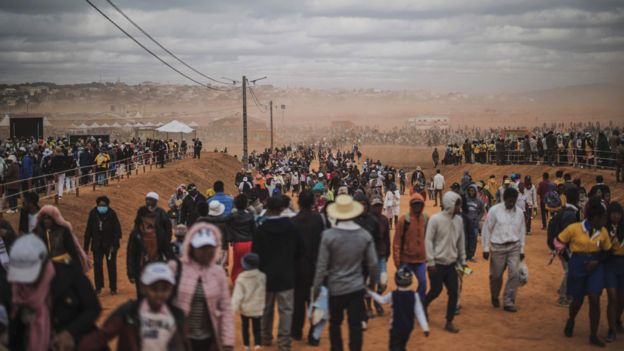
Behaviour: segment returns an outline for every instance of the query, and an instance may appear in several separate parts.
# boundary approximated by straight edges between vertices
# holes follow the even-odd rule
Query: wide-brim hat
[[[225,205],[217,200],[214,200],[209,202],[209,215],[212,216],[219,216],[223,214],[225,210]]]
[[[354,201],[352,197],[348,195],[340,195],[336,197],[336,198],[334,203],[328,205],[327,210],[328,215],[332,218],[340,220],[346,220],[355,218],[361,215],[364,209],[363,205],[358,202]]]

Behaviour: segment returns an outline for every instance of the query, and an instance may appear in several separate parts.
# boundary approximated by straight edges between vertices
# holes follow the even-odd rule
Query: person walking
[[[418,286],[417,290],[421,301],[424,301],[427,288],[427,281],[426,277],[427,269],[427,258],[425,244],[425,236],[429,218],[424,212],[425,202],[422,196],[415,192],[410,199],[410,211],[399,218],[393,241],[393,259],[396,269],[407,268],[413,273],[418,282]]]
[[[158,206],[159,197],[158,193],[154,192],[148,192],[146,196],[145,203],[146,205],[140,208],[137,212],[137,215],[134,222],[137,223],[140,219],[138,212],[141,212],[143,208],[154,214],[154,223],[156,231],[161,234],[166,236],[170,241],[173,234],[172,226],[173,227],[172,223],[169,216],[166,211],[162,208]],[[138,274],[142,273],[139,270]]]
[[[549,173],[544,172],[542,176],[542,180],[539,184],[537,190],[537,194],[539,197],[541,218],[542,220],[542,228],[544,231],[547,227],[547,213],[545,201],[546,199],[546,194],[551,191],[554,185],[549,179]]]
[[[499,297],[502,285],[502,277],[506,268],[508,272],[508,277],[505,287],[503,305],[506,312],[517,312],[516,301],[517,290],[520,285],[519,275],[520,262],[524,260],[524,251],[526,231],[524,213],[516,204],[518,197],[518,191],[511,187],[506,189],[503,195],[503,202],[494,206],[489,210],[487,220],[483,227],[482,239],[483,251],[483,259],[489,260],[491,250],[490,271],[490,282],[491,302],[494,308],[500,307]]]
[[[588,201],[586,212],[586,219],[568,226],[557,236],[555,244],[559,252],[568,249],[571,253],[569,264],[567,287],[567,292],[573,299],[569,309],[569,316],[565,324],[564,333],[565,337],[572,337],[574,332],[575,320],[587,294],[589,302],[590,344],[605,348],[605,344],[597,335],[600,319],[600,296],[605,284],[605,270],[604,263],[612,246],[608,231],[605,227],[606,221],[606,210],[599,198],[593,198]]]
[[[84,336],[96,330],[96,322],[101,312],[101,307],[96,295],[88,279],[83,273],[79,266],[51,261],[45,244],[36,234],[27,234],[17,238],[10,251],[10,262],[20,263],[9,265],[7,280],[11,284],[12,298],[12,310],[10,324],[10,350],[46,351],[51,350],[74,350]]]
[[[248,198],[243,194],[239,194],[234,200],[235,211],[227,218],[226,226],[230,242],[232,243],[233,261],[232,271],[230,276],[232,283],[235,283],[237,277],[243,270],[241,260],[247,253],[251,251],[253,239],[257,230],[255,222],[254,215],[247,210],[248,206]]]
[[[200,216],[198,209],[198,204],[206,202],[206,198],[197,189],[196,184],[190,183],[192,184],[188,184],[187,189],[188,195],[183,199],[180,212],[181,222],[189,227],[193,225],[197,220]]]
[[[468,261],[475,262],[474,257],[476,250],[480,225],[479,224],[485,212],[485,206],[481,198],[480,200],[478,186],[475,184],[471,184],[467,189],[464,199],[463,216],[469,221],[470,227],[470,232],[466,234],[466,253]]]
[[[444,177],[441,173],[440,169],[436,169],[436,174],[433,178],[434,194],[434,202],[435,202],[434,206],[438,206],[438,198],[439,200],[440,207],[442,207],[442,193],[444,189],[445,182],[445,178]]]
[[[192,351],[206,350],[233,351],[234,347],[235,330],[227,277],[224,269],[217,262],[221,253],[221,232],[216,226],[205,223],[197,223],[189,229],[184,242],[183,254],[178,266],[179,276],[174,304],[183,311],[187,322],[187,329],[186,336],[190,340]]]
[[[362,349],[362,324],[365,312],[364,299],[365,284],[363,266],[367,267],[371,277],[376,277],[377,260],[373,238],[370,233],[353,221],[364,212],[364,206],[348,195],[341,195],[336,197],[336,201],[327,207],[328,216],[337,221],[335,227],[325,230],[322,235],[313,287],[313,296],[318,296],[322,286],[326,284],[329,291],[330,325],[330,351],[343,351],[343,346],[341,327],[345,309],[348,315],[349,335],[349,350],[358,351]]]
[[[88,254],[90,248],[93,254],[94,275],[96,294],[99,295],[104,286],[103,269],[103,260],[106,260],[109,280],[109,287],[113,296],[117,293],[117,253],[120,246],[120,242],[122,235],[121,226],[116,213],[110,206],[110,199],[105,196],[101,196],[96,199],[96,207],[91,210],[87,220],[87,224],[84,235],[84,251]]]
[[[306,318],[306,311],[311,302],[310,299],[310,291],[313,282],[321,239],[323,230],[325,229],[324,221],[321,215],[313,209],[314,205],[314,194],[309,190],[305,190],[300,193],[298,198],[299,212],[292,220],[300,237],[301,249],[301,253],[296,263],[293,321],[291,332],[292,337],[296,340],[302,339],[304,322]],[[312,335],[312,328],[310,328],[310,333],[308,333],[308,343],[312,345],[318,345],[319,340],[316,340]]]
[[[432,154],[432,159],[434,166],[434,168],[437,168],[439,163],[439,153],[437,149],[438,148],[434,148],[434,150]]]
[[[213,183],[213,189],[215,192],[215,194],[207,200],[209,202],[214,200],[218,201],[224,205],[225,207],[224,211],[224,215],[228,216],[231,214],[234,204],[232,196],[225,194],[224,189],[224,181],[218,180]]]
[[[244,270],[236,281],[232,296],[232,308],[233,312],[240,310],[241,320],[241,330],[245,351],[250,351],[249,325],[251,323],[255,346],[255,350],[259,350],[262,346],[261,333],[261,325],[262,317],[264,312],[266,296],[266,275],[258,270],[260,257],[253,252],[249,252],[242,257],[241,262]]]
[[[430,217],[426,230],[425,242],[426,246],[427,266],[431,287],[424,300],[423,304],[426,310],[430,305],[441,293],[443,285],[446,287],[448,295],[445,330],[452,333],[458,333],[459,329],[452,323],[456,313],[458,297],[458,276],[457,269],[458,265],[464,268],[466,260],[464,231],[463,221],[459,215],[462,207],[461,196],[453,192],[446,192],[442,199],[444,210]]]
[[[271,197],[267,199],[267,210],[264,219],[258,228],[257,235],[253,238],[252,251],[258,254],[260,258],[260,271],[266,274],[266,303],[262,323],[262,341],[264,346],[271,346],[273,339],[273,321],[276,302],[278,307],[279,317],[278,338],[277,345],[279,351],[286,351],[291,349],[291,336],[295,281],[295,264],[300,254],[299,234],[296,227],[289,218],[280,215],[284,207],[282,197]]]

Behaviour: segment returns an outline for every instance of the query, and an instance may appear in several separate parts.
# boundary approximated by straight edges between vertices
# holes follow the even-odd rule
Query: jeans
[[[435,206],[438,206],[438,197],[440,201],[439,202],[440,206],[442,206],[442,189],[435,189],[434,192],[434,198]]]
[[[117,257],[117,251],[112,251],[110,255],[100,251],[93,251],[93,263],[95,286],[96,290],[100,290],[104,287],[103,266],[103,261],[106,260],[108,274],[109,280],[109,286],[111,291],[117,291],[117,279],[116,275],[117,267],[116,263]]]
[[[426,263],[401,263],[399,267],[404,267],[409,269],[413,273],[416,278],[418,282],[418,286],[417,291],[421,300],[424,301],[426,293],[427,287],[427,281],[426,277],[427,271]]]
[[[455,264],[445,265],[436,264],[436,274],[429,274],[429,276],[431,287],[425,298],[425,299],[423,304],[426,310],[430,304],[438,297],[444,285],[447,289],[448,299],[446,315],[446,319],[449,323],[454,319],[458,297],[458,274],[455,267]]]
[[[391,329],[390,331],[389,344],[389,350],[392,351],[406,351],[406,347],[411,333],[404,334],[396,332]]]
[[[262,317],[248,317],[241,315],[241,326],[243,341],[244,346],[250,346],[249,325],[251,321],[252,326],[252,330],[254,339],[255,346],[261,346],[261,323]]]
[[[278,331],[278,350],[282,351],[291,349],[291,333],[294,298],[294,289],[287,290],[278,292],[266,291],[266,301],[264,313],[262,320],[262,337],[263,345],[270,346],[272,342],[273,338],[272,332],[275,308],[277,302],[279,316]]]
[[[478,222],[476,223],[472,223],[471,228],[471,232],[467,233],[466,240],[466,258],[469,259],[475,258],[474,257],[476,251],[478,234],[479,230],[479,224]]]
[[[297,339],[301,339],[303,336],[303,329],[306,319],[306,309],[310,304],[310,291],[312,284],[312,277],[304,276],[307,274],[301,273],[296,278],[296,284],[294,292],[294,307],[292,321],[291,336]]]
[[[525,216],[525,222],[526,232],[529,233],[531,232],[532,213],[533,212],[532,208],[528,207],[524,214]]]
[[[508,277],[505,285],[503,306],[514,306],[518,287],[520,286],[519,275],[520,258],[521,246],[520,242],[506,244],[491,244],[492,250],[490,260],[490,289],[492,298],[498,298],[502,287],[503,275],[506,268],[508,271]]]
[[[357,291],[352,293],[335,296],[330,296],[329,300],[330,314],[330,335],[331,351],[343,351],[343,344],[341,330],[341,325],[344,318],[344,311],[347,310],[349,330],[349,351],[360,351],[362,348],[362,322],[364,318],[363,313],[365,309],[364,304],[364,291]]]

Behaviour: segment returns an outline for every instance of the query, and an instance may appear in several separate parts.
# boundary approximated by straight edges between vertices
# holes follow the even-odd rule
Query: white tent
[[[138,122],[134,125],[135,128],[139,128],[144,126],[142,123]]]
[[[199,124],[194,121],[192,121],[189,125],[189,126],[194,128],[199,127]]]
[[[114,128],[118,128],[123,127],[117,122],[114,123],[110,126]]]
[[[107,123],[103,123],[100,127],[105,128],[109,128],[110,127]]]
[[[89,127],[92,128],[100,128],[101,126],[96,122],[95,122]]]
[[[74,128],[73,129],[79,128],[76,124],[72,123],[71,122],[70,128]]]
[[[147,122],[144,126],[145,127],[154,127],[155,125],[155,124],[151,122]]]
[[[156,131],[160,132],[171,133],[190,133],[194,131],[194,129],[183,123],[176,120],[173,121],[168,123],[156,129]]]
[[[155,125],[158,127],[160,127],[164,125],[164,123],[163,122],[159,122]]]
[[[126,123],[125,125],[124,123],[124,128],[132,128],[133,126],[134,125],[130,123]]]
[[[89,127],[84,123],[83,123],[79,125],[78,128],[83,129],[88,129]]]

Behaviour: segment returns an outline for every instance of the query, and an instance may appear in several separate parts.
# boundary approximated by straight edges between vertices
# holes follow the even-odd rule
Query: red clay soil
[[[559,264],[547,265],[549,257],[545,242],[545,234],[536,222],[533,233],[527,240],[527,260],[530,270],[530,281],[527,286],[521,288],[518,294],[518,313],[512,314],[492,308],[489,301],[488,272],[487,262],[480,259],[471,266],[475,273],[465,279],[461,300],[463,306],[461,315],[456,318],[456,325],[462,330],[459,334],[453,335],[443,331],[446,296],[444,292],[430,307],[429,314],[432,334],[426,339],[418,327],[413,334],[407,349],[452,350],[458,348],[465,350],[592,350],[588,343],[588,323],[586,307],[580,312],[574,337],[570,339],[563,337],[563,327],[567,314],[567,309],[558,307],[555,303],[562,272]],[[118,212],[124,231],[124,241],[118,260],[119,294],[111,297],[106,288],[101,297],[105,315],[121,303],[134,297],[134,288],[127,280],[125,270],[125,242],[137,208],[143,204],[145,194],[149,191],[157,191],[162,199],[160,204],[166,207],[165,202],[179,183],[195,182],[203,191],[219,178],[225,181],[227,193],[234,193],[232,181],[240,165],[234,158],[219,154],[205,154],[200,161],[190,159],[123,181],[94,191],[84,189],[79,198],[67,196],[59,206],[63,214],[74,226],[76,235],[81,239],[89,210],[94,206],[96,196],[106,193],[111,199],[112,207]],[[365,350],[387,350],[389,317],[385,316],[371,319],[368,330],[364,334]],[[511,172],[513,168],[471,165],[467,168],[479,178],[493,173],[500,177],[505,172]],[[325,329],[320,348],[310,347],[301,342],[293,342],[293,350],[329,350],[329,337]],[[449,168],[443,169],[448,181],[458,181],[464,167]],[[600,335],[606,336],[606,298],[603,299]],[[624,350],[624,336],[617,342],[608,346],[609,350]],[[536,176],[544,170],[529,168],[528,173]],[[437,211],[429,201],[427,210],[431,215]],[[241,337],[237,331],[237,349],[242,349]],[[402,208],[407,209],[407,195],[402,198]],[[18,218],[10,214],[9,218],[15,226]],[[394,266],[390,263],[388,267],[392,278],[394,273]],[[346,345],[348,338],[345,324],[343,335]],[[592,172],[583,171],[583,179],[591,176]],[[236,316],[236,329],[240,332],[240,322]],[[622,190],[617,188],[616,193],[620,199]],[[264,350],[276,350],[269,347]]]

